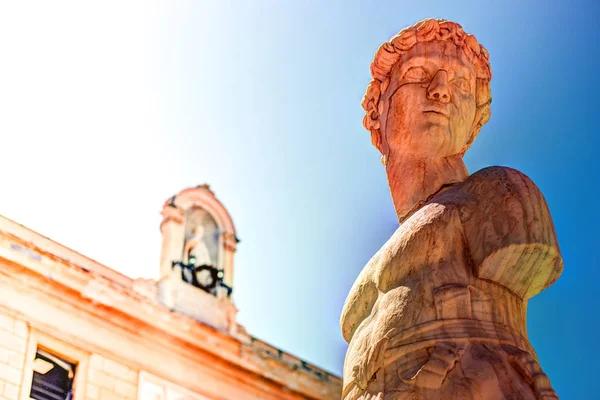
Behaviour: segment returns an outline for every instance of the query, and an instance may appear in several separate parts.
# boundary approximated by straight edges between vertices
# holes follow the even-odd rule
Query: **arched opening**
[[[193,207],[185,211],[185,215],[184,236],[185,240],[182,258],[184,262],[199,265],[207,265],[221,270],[222,264],[221,260],[222,256],[220,233],[219,228],[214,218],[205,210],[199,207]]]
[[[227,296],[231,296],[232,288],[223,282],[225,275],[223,266],[224,250],[223,235],[216,221],[208,211],[198,206],[192,206],[184,212],[184,243],[180,261],[174,261],[172,267],[180,267],[182,280],[206,292],[216,296],[219,289],[224,289]]]

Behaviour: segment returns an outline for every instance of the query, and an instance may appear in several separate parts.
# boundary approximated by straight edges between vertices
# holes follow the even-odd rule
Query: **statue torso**
[[[496,250],[486,243],[490,240],[500,243],[498,248],[503,248],[501,233],[511,230],[494,222],[494,212],[490,213],[490,204],[480,204],[486,199],[492,197],[501,202],[501,206],[491,204],[491,208],[502,214],[507,199],[512,198],[511,190],[518,194],[522,189],[509,186],[515,176],[505,177],[505,169],[489,169],[483,177],[476,174],[465,181],[442,190],[404,222],[390,239],[367,264],[351,291],[345,306],[342,321],[344,335],[351,338],[344,369],[344,382],[360,382],[361,387],[366,385],[376,372],[403,355],[404,350],[395,353],[388,348],[405,348],[408,343],[447,340],[462,336],[481,336],[499,343],[514,343],[517,347],[529,350],[525,326],[525,300],[505,284],[505,280],[482,279],[479,266],[488,254],[497,254]],[[426,360],[408,356],[407,370],[421,366]],[[489,170],[499,173],[500,179],[490,179]],[[478,241],[483,234],[483,246],[475,247],[472,240]]]

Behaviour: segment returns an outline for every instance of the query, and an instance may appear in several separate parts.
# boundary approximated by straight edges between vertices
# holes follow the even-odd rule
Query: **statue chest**
[[[428,291],[436,287],[450,283],[457,284],[468,284],[471,275],[468,266],[468,261],[465,257],[466,252],[462,225],[460,221],[458,208],[454,205],[441,202],[432,202],[425,205],[402,224],[391,238],[373,258],[369,264],[372,269],[372,277],[380,292],[384,293],[400,286],[405,286]]]

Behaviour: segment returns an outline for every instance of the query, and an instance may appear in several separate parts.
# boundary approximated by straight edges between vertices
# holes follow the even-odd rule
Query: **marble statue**
[[[201,225],[197,225],[192,232],[192,236],[185,241],[184,252],[187,257],[187,262],[196,266],[201,266],[205,265],[212,266],[213,263],[207,245],[205,235],[205,228]]]
[[[490,117],[491,92],[490,87],[491,73],[488,52],[457,23],[430,19],[405,29],[378,49],[371,67],[372,78],[363,100],[366,115],[363,122],[382,157],[395,209],[401,224],[397,231],[366,265],[354,284],[345,303],[340,321],[343,335],[349,345],[345,361],[343,400],[366,399],[396,400],[413,399],[558,399],[542,369],[525,331],[527,300],[552,284],[562,272],[563,264],[551,218],[544,198],[533,182],[521,172],[505,167],[490,167],[469,175],[461,158]]]

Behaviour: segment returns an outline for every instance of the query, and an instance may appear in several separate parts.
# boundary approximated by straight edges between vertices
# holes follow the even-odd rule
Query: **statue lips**
[[[450,115],[447,109],[440,107],[433,106],[429,106],[422,112],[429,115],[439,115],[448,119],[450,118]]]
[[[448,123],[450,118],[450,114],[448,110],[445,108],[433,106],[429,106],[422,112],[436,122],[441,122]]]

